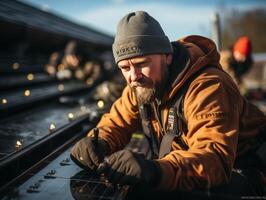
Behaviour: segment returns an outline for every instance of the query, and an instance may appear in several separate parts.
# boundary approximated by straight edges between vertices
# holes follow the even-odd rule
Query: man
[[[255,107],[249,104],[241,95],[230,77],[224,72],[219,64],[219,55],[213,42],[206,38],[198,36],[189,36],[171,44],[158,22],[146,12],[139,11],[127,14],[119,23],[113,46],[113,53],[116,62],[128,84],[124,90],[122,95],[113,105],[109,113],[105,114],[97,125],[99,132],[99,138],[97,144],[92,130],[88,136],[77,143],[71,151],[71,156],[77,164],[92,169],[97,169],[104,173],[109,180],[114,183],[134,185],[145,183],[161,191],[189,191],[193,189],[212,188],[223,185],[229,182],[236,157],[249,151],[251,147],[250,141],[262,133],[262,127],[266,125],[266,117]],[[150,142],[153,153],[153,159],[148,160],[142,155],[126,150],[122,150],[129,141],[132,133],[141,129],[141,125]]]
[[[242,94],[243,94],[247,93],[246,88],[243,82],[243,75],[244,75],[249,71],[253,64],[251,40],[246,36],[243,36],[239,37],[230,50],[225,50],[221,51],[221,57],[220,62],[224,70],[232,77],[234,81],[238,86]]]

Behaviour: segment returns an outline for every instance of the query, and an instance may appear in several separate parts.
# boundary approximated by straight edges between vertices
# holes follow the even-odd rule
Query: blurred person
[[[61,63],[62,57],[62,56],[60,52],[53,52],[50,56],[48,64],[45,65],[45,70],[48,74],[52,76],[56,76],[57,70],[57,66]]]
[[[73,74],[73,76],[79,80],[89,81],[92,83],[99,79],[103,76],[103,72],[100,60],[93,58],[92,57],[89,52],[87,52],[85,48],[81,48],[75,41],[70,41],[66,47],[65,51],[65,55],[62,62],[66,67],[66,68],[71,70]]]
[[[71,74],[71,76],[79,80],[84,80],[85,77],[83,72],[82,69],[84,63],[86,58],[82,50],[75,40],[72,40],[67,43],[67,44],[64,51],[64,55],[60,64],[58,67],[58,75],[62,74],[64,77],[64,74]],[[69,78],[71,78],[70,77],[66,77]]]
[[[50,75],[55,76],[59,79],[61,80],[64,79],[69,79],[72,77],[72,73],[71,69],[76,69],[79,63],[79,58],[76,54],[75,56],[76,47],[76,43],[75,41],[71,41],[67,43],[65,49],[61,51],[57,51],[52,53],[49,59],[49,61],[47,65],[45,67],[45,71]]]
[[[49,63],[46,65],[45,69],[49,75],[56,75],[58,79],[62,80],[65,79],[76,78],[76,79],[85,81],[91,79],[92,83],[99,79],[101,75],[101,69],[100,62],[96,61],[96,60],[91,58],[90,54],[78,44],[76,40],[70,40],[66,45],[64,51],[60,51],[52,53],[50,57]]]
[[[126,15],[119,22],[113,46],[113,53],[115,60],[127,83],[120,98],[115,101],[109,113],[104,114],[97,126],[100,133],[96,134],[92,129],[87,136],[76,143],[71,151],[71,157],[75,163],[84,168],[104,173],[107,179],[113,183],[136,186],[148,186],[151,190],[144,190],[144,194],[156,192],[194,191],[200,189],[211,189],[210,192],[218,192],[229,195],[263,195],[263,176],[265,148],[265,136],[266,116],[257,108],[240,95],[238,88],[228,74],[224,72],[219,62],[220,56],[213,41],[201,36],[188,36],[171,43],[158,22],[146,12],[138,11]],[[152,154],[151,159],[147,159],[143,154],[133,152],[124,148],[130,140],[132,133],[142,129],[148,139]]]
[[[253,64],[252,51],[252,47],[251,40],[246,36],[242,36],[240,37],[239,37],[230,50],[227,50],[221,51],[221,60],[220,62],[224,70],[232,77],[234,81],[238,86],[242,94],[246,94],[247,93],[247,89],[243,81],[243,77],[251,68]]]
[[[92,80],[90,81],[95,82],[98,78],[99,80],[99,77],[103,76],[102,72],[103,73],[100,63],[94,60],[95,61],[90,61],[86,62],[83,69],[83,74],[84,72],[85,77],[87,77],[87,81]]]
[[[66,68],[74,69],[78,68],[81,62],[83,55],[82,51],[81,50],[78,46],[76,41],[72,40],[73,41],[68,42],[65,48],[64,55],[64,57],[62,61],[62,64],[64,64]]]

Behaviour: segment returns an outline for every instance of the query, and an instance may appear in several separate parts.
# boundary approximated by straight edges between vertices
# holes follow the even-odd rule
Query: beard
[[[135,83],[130,84],[130,87],[134,89],[132,90],[135,92],[137,99],[139,105],[147,104],[151,102],[154,98],[155,94],[155,88],[153,84],[152,80],[149,79],[145,77],[143,77],[137,82],[133,82]]]
[[[141,105],[151,103],[154,98],[155,94],[155,90],[152,86],[152,88],[144,87],[135,87],[134,89],[137,99],[139,105]]]

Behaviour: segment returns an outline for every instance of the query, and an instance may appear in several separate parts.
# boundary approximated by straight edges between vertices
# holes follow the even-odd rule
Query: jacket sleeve
[[[139,113],[136,99],[135,95],[132,90],[128,85],[124,90],[121,97],[115,101],[111,108],[110,112],[103,115],[97,126],[99,129],[99,137],[104,140],[109,144],[110,149],[110,153],[112,153],[123,148],[129,141],[133,132],[140,129]],[[88,132],[88,136],[92,135],[92,131]]]
[[[188,131],[185,137],[186,142],[189,148],[187,151],[181,150],[175,150],[171,152],[166,156],[158,161],[161,167],[163,174],[159,188],[166,190],[173,190],[175,189],[188,191],[197,188],[207,188],[220,185],[229,181],[236,154],[238,135],[240,110],[241,106],[241,100],[239,97],[239,93],[235,86],[229,78],[226,78],[227,83],[219,79],[219,77],[213,78],[203,76],[193,81],[185,97],[184,104],[184,114],[188,124]]]

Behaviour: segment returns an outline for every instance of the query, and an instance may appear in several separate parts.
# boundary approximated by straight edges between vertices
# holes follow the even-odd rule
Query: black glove
[[[154,186],[158,185],[161,177],[161,170],[158,163],[155,161],[147,160],[143,154],[134,153],[129,150],[122,150],[117,152],[106,158],[104,163],[99,166],[98,171],[99,173],[103,173],[108,180],[113,183],[118,183],[124,185],[134,185],[138,183],[142,183]]]
[[[109,150],[109,148],[108,143],[103,140],[99,139],[98,138],[96,142],[93,137],[86,137],[77,142],[71,150],[71,154],[70,156],[71,158],[76,164],[85,169],[86,169],[96,170],[100,163],[102,163]]]

